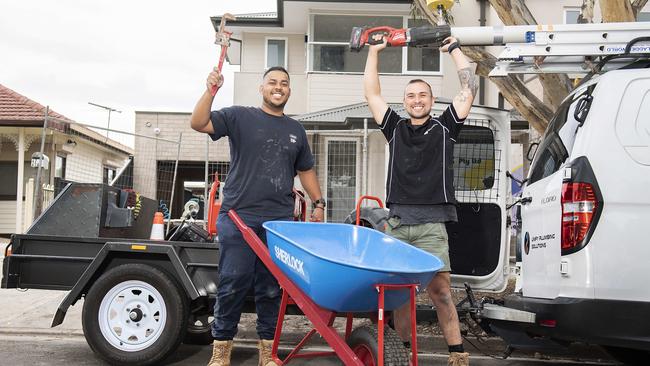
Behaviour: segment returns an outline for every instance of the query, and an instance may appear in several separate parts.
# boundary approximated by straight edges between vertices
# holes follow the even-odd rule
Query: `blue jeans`
[[[214,308],[214,320],[212,328],[212,335],[217,340],[232,340],[236,334],[246,296],[253,288],[257,315],[257,332],[260,339],[269,340],[274,338],[281,297],[281,293],[277,281],[245,241],[240,231],[226,214],[220,214],[217,222],[218,236],[220,245],[219,278],[217,289],[217,297]],[[262,226],[263,222],[270,221],[268,217],[248,215],[240,215],[243,221],[266,243],[266,233]],[[275,220],[291,220],[290,216]]]

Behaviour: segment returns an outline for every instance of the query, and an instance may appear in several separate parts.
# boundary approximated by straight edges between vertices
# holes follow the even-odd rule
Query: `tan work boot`
[[[258,340],[259,359],[258,366],[278,366],[274,360],[272,356],[272,352],[273,340]]]
[[[448,359],[448,366],[469,366],[469,353],[465,352],[460,353],[458,352],[451,352]]]
[[[219,341],[215,340],[213,343],[213,352],[212,357],[209,362],[208,366],[230,366],[231,352],[232,352],[233,342],[232,340],[226,341]]]

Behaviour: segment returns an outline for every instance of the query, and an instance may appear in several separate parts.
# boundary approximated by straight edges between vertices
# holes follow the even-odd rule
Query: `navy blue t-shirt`
[[[294,181],[297,171],[306,171],[313,167],[314,161],[303,126],[298,121],[286,116],[276,116],[268,114],[259,108],[235,106],[211,112],[211,120],[214,131],[210,136],[214,141],[226,135],[229,139],[231,162],[229,173],[224,184],[222,206],[220,214],[225,214],[231,207],[239,213],[270,217],[271,218],[287,217],[293,214],[294,202],[292,196]]]

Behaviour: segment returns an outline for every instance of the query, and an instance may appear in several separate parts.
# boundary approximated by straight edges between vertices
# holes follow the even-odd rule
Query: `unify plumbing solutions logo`
[[[277,246],[274,246],[274,250],[276,258],[277,258],[282,262],[295,271],[305,277],[303,266],[304,264],[302,260],[296,258]]]

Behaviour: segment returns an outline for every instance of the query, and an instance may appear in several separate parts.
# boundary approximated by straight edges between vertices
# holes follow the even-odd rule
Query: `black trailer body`
[[[173,276],[184,290],[187,297],[193,301],[201,301],[193,306],[205,307],[207,312],[211,310],[210,298],[216,293],[217,273],[219,256],[218,243],[165,242],[145,240],[126,242],[122,239],[58,237],[35,235],[13,235],[11,243],[12,254],[4,258],[2,288],[22,288],[70,291],[59,307],[52,326],[56,326],[62,322],[68,307],[87,294],[93,283],[103,274],[118,266],[129,263],[145,264],[160,269]]]

